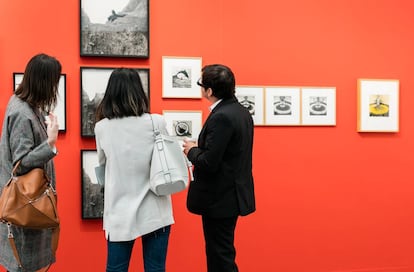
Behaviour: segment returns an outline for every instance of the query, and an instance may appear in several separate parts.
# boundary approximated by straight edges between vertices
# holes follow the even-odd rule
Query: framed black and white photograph
[[[265,87],[265,125],[272,125],[287,126],[300,125],[300,87]]]
[[[336,88],[332,87],[301,87],[302,115],[301,117],[302,121],[302,125],[319,126],[336,126]]]
[[[399,80],[377,79],[358,79],[358,113],[357,128],[358,132],[399,132]]]
[[[190,138],[196,141],[197,140],[202,127],[202,111],[192,111],[182,110],[184,111],[176,110],[164,110],[163,115],[166,121],[167,125],[167,130],[170,135],[177,137],[177,138],[181,144],[184,138]]]
[[[98,166],[98,159],[96,150],[90,150],[83,149],[81,152],[81,174],[82,206],[82,219],[94,219],[103,217],[104,203],[104,186],[99,184],[96,177],[95,172],[95,167]]]
[[[80,56],[115,57],[149,58],[149,0],[80,0]]]
[[[95,137],[94,130],[96,121],[95,118],[96,110],[104,95],[110,75],[115,68],[89,67],[81,67],[81,132],[81,136],[86,137]],[[136,69],[139,75],[145,92],[150,101],[149,78],[149,68],[133,68]]]
[[[264,125],[264,87],[244,86],[236,86],[236,92],[235,94],[240,104],[246,108],[250,113],[255,125]]]
[[[58,119],[59,129],[60,132],[66,132],[66,74],[61,74],[58,87],[58,92],[57,103],[55,108],[53,111],[55,115],[56,115]],[[22,82],[24,73],[19,72],[15,72],[14,74],[13,72],[13,83],[14,89],[15,91],[21,82]]]
[[[197,81],[201,78],[201,73],[202,57],[165,57],[165,55],[162,59],[162,98],[201,98],[201,87],[197,85]]]

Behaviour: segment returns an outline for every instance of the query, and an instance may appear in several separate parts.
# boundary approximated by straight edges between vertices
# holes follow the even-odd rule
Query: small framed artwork
[[[277,125],[281,126],[298,125],[300,124],[300,87],[265,87],[265,125]]]
[[[54,114],[57,116],[59,125],[59,131],[62,132],[66,132],[66,74],[61,74],[58,87],[58,93],[57,102],[56,106],[54,110]],[[23,75],[23,73],[14,72],[16,73],[13,73],[13,83],[14,89],[15,91],[21,82],[22,82],[24,73]]]
[[[202,59],[199,57],[162,57],[162,98],[201,98],[201,87],[197,85],[197,82],[201,76],[202,63]]]
[[[301,114],[301,125],[318,126],[336,126],[336,88],[332,87],[301,87],[301,99],[302,103]]]
[[[167,130],[170,135],[177,137],[179,141],[183,141],[184,138],[191,138],[197,140],[202,127],[202,111],[188,111],[168,110],[164,110],[163,115],[166,121],[167,125]]]
[[[367,79],[358,79],[358,113],[357,128],[358,132],[399,132],[399,80]]]
[[[250,113],[253,119],[255,125],[264,125],[264,91],[263,87],[243,86],[236,86],[236,92],[235,94],[240,104],[244,106]]]
[[[95,137],[94,133],[96,108],[102,100],[105,92],[110,75],[115,68],[89,67],[81,67],[81,105],[81,136],[86,137]],[[135,68],[140,76],[143,87],[148,99],[150,99],[149,80],[149,69],[145,68]]]
[[[145,58],[149,58],[149,0],[131,1],[133,0],[80,0],[80,56],[87,56],[110,57],[122,57]]]
[[[95,173],[95,167],[98,166],[98,159],[96,150],[81,150],[81,174],[82,206],[82,219],[90,219],[101,218],[103,217],[104,203],[104,187],[98,183]]]

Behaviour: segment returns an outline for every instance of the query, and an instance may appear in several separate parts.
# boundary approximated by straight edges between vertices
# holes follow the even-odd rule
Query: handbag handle
[[[17,168],[20,166],[21,162],[21,160],[19,160],[15,165],[12,170],[11,174],[11,178],[15,177],[16,175]]]
[[[154,123],[153,119],[152,114],[148,114],[150,115],[151,123],[152,121],[152,126],[154,134],[154,136],[156,136],[162,133],[160,131],[158,127],[157,130],[154,125]]]
[[[16,172],[21,163],[21,160],[19,160],[15,165],[12,170],[10,180],[14,177],[16,177],[16,175],[17,177]],[[50,180],[48,176],[44,170],[44,175],[48,183],[50,184]],[[52,188],[54,192],[54,188],[52,186]],[[45,168],[44,166],[43,170]]]

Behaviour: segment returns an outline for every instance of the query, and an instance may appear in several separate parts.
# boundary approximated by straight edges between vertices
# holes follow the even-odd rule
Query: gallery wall
[[[413,174],[414,124],[412,120],[414,44],[414,3],[409,0],[296,0],[288,1],[274,0],[252,1],[196,0],[150,1],[150,58],[144,59],[79,57],[79,1],[14,0],[1,2],[0,31],[0,125],[3,119],[7,101],[13,90],[13,72],[22,72],[29,58],[40,51],[55,56],[61,61],[66,78],[67,120],[66,132],[60,134],[57,146],[60,154],[55,158],[62,228],[57,262],[50,271],[104,271],[106,251],[101,219],[83,220],[81,216],[81,177],[80,150],[96,148],[94,139],[80,137],[80,66],[123,67],[150,68],[151,110],[160,113],[164,110],[202,110],[204,121],[208,114],[208,103],[199,99],[162,99],[162,56],[183,56],[202,57],[203,64],[222,63],[233,68],[238,85],[263,86],[327,86],[336,88],[336,126],[256,126],[253,164],[258,212],[240,219],[236,233],[237,259],[240,271],[323,272],[354,272],[358,271],[405,272],[414,271],[414,196]],[[399,133],[357,133],[357,82],[358,78],[396,79],[400,82],[399,117]],[[185,205],[186,191],[173,196],[176,223],[172,229],[166,269],[171,272],[205,271],[204,247],[200,218],[187,212]],[[142,271],[141,248],[138,242],[131,265],[131,271]]]

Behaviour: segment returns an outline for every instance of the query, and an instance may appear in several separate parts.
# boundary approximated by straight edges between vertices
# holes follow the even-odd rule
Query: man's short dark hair
[[[235,91],[235,78],[233,73],[230,68],[224,65],[218,64],[214,64],[210,65],[203,66],[202,73],[202,81],[204,85],[212,89],[213,95],[214,96],[219,99],[226,99],[234,97]]]

